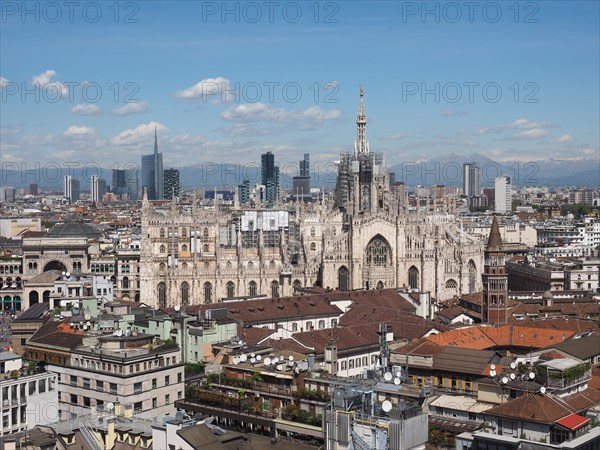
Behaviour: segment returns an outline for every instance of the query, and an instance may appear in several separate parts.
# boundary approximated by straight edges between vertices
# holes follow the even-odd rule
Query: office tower
[[[180,174],[179,170],[171,168],[164,170],[164,198],[169,200],[175,198],[179,197],[180,193]]]
[[[79,179],[74,178],[70,175],[66,175],[64,178],[64,197],[71,203],[79,201],[80,197],[80,184]]]
[[[495,211],[504,214],[512,211],[512,191],[511,178],[507,176],[503,175],[495,178]]]
[[[269,204],[274,204],[279,197],[279,167],[275,164],[274,155],[270,151],[265,154],[261,155],[261,181],[265,188],[265,194],[262,200]]]
[[[463,192],[466,197],[472,197],[480,195],[480,168],[478,163],[473,162],[471,163],[465,163],[463,167]]]
[[[249,202],[250,198],[250,180],[245,178],[242,182],[242,184],[238,185],[238,188],[239,202],[241,205],[246,204]]]
[[[396,182],[396,174],[393,172],[389,172],[388,177],[389,175],[389,183],[390,189]]]
[[[164,197],[164,186],[162,153],[158,153],[157,135],[157,131],[155,127],[155,132],[154,153],[151,155],[146,155],[142,156],[142,187],[147,189],[149,200],[162,200]]]
[[[125,181],[125,189],[128,196],[129,200],[137,200],[139,187],[138,184],[138,171],[137,167],[133,168],[127,169],[124,170],[125,174],[124,173]]]
[[[39,191],[39,187],[37,183],[33,183],[31,184],[30,185],[30,190],[29,188],[30,195],[34,195],[34,196],[38,195]]]
[[[121,169],[112,169],[112,177],[111,190],[114,194],[121,195],[127,192],[126,191],[125,170]]]
[[[299,176],[293,177],[292,200],[312,201],[311,188],[310,168],[309,153],[304,153],[304,159],[299,162]]]
[[[107,184],[105,179],[95,175],[91,177],[90,188],[93,203],[98,203],[102,201],[103,198],[106,193],[106,186]]]
[[[3,187],[1,188],[0,189],[0,202],[15,202],[16,188],[12,187]]]

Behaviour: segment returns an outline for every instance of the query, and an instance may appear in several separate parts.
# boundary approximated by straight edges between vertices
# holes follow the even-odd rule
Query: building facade
[[[512,189],[511,178],[503,175],[495,178],[495,211],[502,214],[510,213],[512,210]]]
[[[220,210],[217,201],[212,208],[199,209],[195,201],[191,210],[172,204],[165,210],[151,206],[147,198],[142,201],[142,234],[140,264],[141,302],[157,306],[208,303],[234,297],[263,295],[275,297],[292,295],[296,287],[322,286],[342,290],[383,288],[405,286],[431,292],[432,298],[443,299],[480,290],[483,261],[483,244],[460,230],[451,205],[445,211],[428,204],[409,212],[404,194],[389,189],[387,172],[382,155],[369,152],[366,137],[366,120],[361,89],[361,104],[357,122],[358,140],[354,154],[341,156],[335,202],[322,199],[309,207],[297,201],[288,208]]]

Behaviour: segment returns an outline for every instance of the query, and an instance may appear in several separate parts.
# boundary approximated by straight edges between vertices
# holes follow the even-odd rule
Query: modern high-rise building
[[[269,204],[275,204],[279,197],[279,168],[275,163],[274,157],[273,153],[269,151],[261,156],[261,181],[265,188],[265,195],[262,200]]]
[[[480,181],[480,168],[478,163],[472,162],[470,163],[465,163],[463,167],[463,192],[466,197],[470,197],[479,196],[481,192]]]
[[[239,202],[241,205],[246,204],[249,202],[250,198],[250,180],[245,178],[239,186],[238,184],[238,188]]]
[[[29,191],[30,195],[34,195],[34,196],[38,195],[39,191],[39,185],[36,183],[32,183],[31,182]]]
[[[14,187],[1,187],[0,190],[0,202],[15,202],[16,190]]]
[[[292,200],[312,201],[310,170],[310,158],[308,153],[304,153],[304,159],[299,161],[299,176],[293,177]]]
[[[121,195],[126,192],[125,173],[125,169],[112,169],[112,177],[111,190],[114,194]]]
[[[130,200],[137,200],[138,196],[139,187],[138,182],[138,167],[133,167],[135,168],[125,169],[125,186],[127,195]]]
[[[162,153],[158,153],[157,132],[155,127],[155,132],[154,153],[151,155],[146,155],[142,156],[142,188],[147,188],[148,200],[162,200],[164,197],[164,189],[163,166]]]
[[[504,214],[512,211],[512,190],[511,177],[503,175],[495,178],[495,210],[496,212]]]
[[[71,203],[75,202],[80,200],[80,182],[78,178],[74,178],[70,175],[66,175],[64,178],[64,197]]]
[[[106,193],[107,187],[106,179],[99,177],[95,175],[91,177],[90,185],[90,189],[93,203],[98,203],[102,201],[102,199]]]
[[[179,170],[171,168],[164,170],[164,198],[169,200],[175,198],[179,197],[180,193],[180,174]]]

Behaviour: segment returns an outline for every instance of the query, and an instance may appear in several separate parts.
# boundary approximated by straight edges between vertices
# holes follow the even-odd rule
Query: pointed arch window
[[[371,240],[367,246],[366,250],[367,258],[367,265],[376,266],[387,266],[391,264],[391,249],[389,244],[384,238],[380,236],[376,236]]]

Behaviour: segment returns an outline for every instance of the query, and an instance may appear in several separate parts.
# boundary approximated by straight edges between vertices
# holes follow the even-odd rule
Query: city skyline
[[[368,97],[369,141],[373,150],[385,153],[387,166],[452,153],[481,153],[498,160],[534,160],[550,157],[598,156],[598,44],[597,3],[519,3],[518,11],[504,7],[496,23],[489,12],[475,11],[471,21],[464,10],[459,23],[452,23],[449,9],[440,7],[439,17],[390,3],[319,3],[318,15],[306,5],[298,22],[292,24],[290,14],[251,24],[248,10],[241,9],[239,18],[201,10],[204,6],[182,3],[180,8],[167,8],[154,2],[137,5],[137,11],[121,10],[116,24],[108,7],[96,24],[76,11],[68,33],[49,33],[58,27],[42,9],[38,18],[3,10],[1,83],[3,117],[1,147],[2,163],[90,162],[124,163],[139,160],[148,150],[155,127],[160,132],[166,167],[179,167],[211,161],[248,163],[270,150],[282,161],[296,161],[307,151],[315,163],[331,162],[353,147],[354,98],[359,84],[364,84]],[[158,46],[152,40],[154,29],[168,30],[181,29],[181,37],[164,39]],[[83,52],[96,55],[84,64],[64,54]],[[63,99],[51,101],[52,89],[60,89]],[[301,62],[319,60],[319,71]],[[94,87],[103,92],[98,102],[92,100]],[[26,48],[31,57],[25,62],[17,57]],[[502,97],[495,102],[493,90],[500,86]],[[135,37],[122,46],[125,32]],[[295,88],[299,87],[302,92],[296,102]],[[160,60],[169,72],[155,65]],[[138,23],[124,22],[128,15]],[[186,70],[169,70],[184,64]]]

